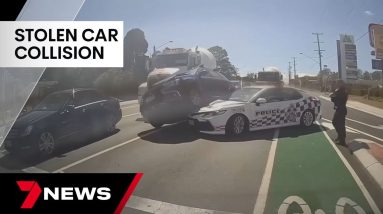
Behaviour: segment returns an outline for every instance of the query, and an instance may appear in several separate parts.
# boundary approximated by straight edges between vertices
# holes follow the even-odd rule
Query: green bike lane
[[[281,214],[290,213],[334,213],[338,214],[343,213],[381,213],[375,204],[359,179],[348,164],[343,162],[340,156],[319,126],[315,125],[307,129],[300,129],[296,127],[285,128],[280,130],[275,152],[274,160],[264,213],[277,213]]]

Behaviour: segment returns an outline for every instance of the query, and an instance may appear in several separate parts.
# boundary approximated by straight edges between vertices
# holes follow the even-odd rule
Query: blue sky
[[[256,72],[267,66],[276,66],[286,73],[289,63],[295,55],[297,66],[297,74],[318,74],[319,65],[308,57],[317,57],[316,49],[316,38],[311,32],[322,32],[322,49],[325,49],[323,63],[333,70],[337,71],[336,42],[341,32],[353,35],[357,39],[367,32],[369,23],[383,23],[383,0],[377,0],[225,0],[195,0],[191,1],[171,0],[87,0],[78,15],[77,20],[123,20],[125,32],[132,28],[139,28],[143,30],[149,43],[149,53],[154,45],[159,45],[170,40],[175,41],[168,47],[192,47],[196,45],[207,48],[216,45],[222,46],[226,49],[233,64],[238,67],[242,76],[248,72]],[[358,65],[362,70],[371,70],[371,60],[368,34],[357,41]],[[302,51],[306,56],[300,55]]]

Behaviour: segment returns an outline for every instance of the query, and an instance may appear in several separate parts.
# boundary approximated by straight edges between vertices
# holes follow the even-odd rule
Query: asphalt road
[[[214,136],[197,133],[184,123],[169,125],[159,129],[155,129],[141,119],[137,103],[132,102],[122,107],[124,116],[117,126],[116,132],[109,136],[101,136],[88,141],[65,147],[58,156],[44,160],[21,160],[4,153],[0,159],[0,166],[3,170],[12,171],[59,173],[82,172],[143,172],[144,176],[137,187],[132,198],[123,213],[178,213],[213,213],[219,211],[230,213],[256,213],[260,210],[267,212],[276,213],[283,199],[289,196],[296,195],[305,200],[312,210],[322,209],[327,213],[334,212],[336,201],[342,194],[356,202],[368,213],[374,213],[371,203],[335,151],[339,151],[355,172],[373,200],[372,205],[376,204],[379,210],[383,210],[383,192],[347,148],[338,146],[334,149],[318,125],[304,131],[294,127],[253,132],[237,138],[228,138],[224,136]],[[383,125],[383,119],[358,110],[349,109],[347,125],[360,132],[348,132],[348,141],[357,138],[366,138],[382,144],[383,131],[370,127]],[[332,103],[322,99],[322,113],[324,118],[332,120]],[[324,120],[324,127],[330,138],[335,138],[335,134],[328,121]],[[302,185],[295,185],[298,181]]]

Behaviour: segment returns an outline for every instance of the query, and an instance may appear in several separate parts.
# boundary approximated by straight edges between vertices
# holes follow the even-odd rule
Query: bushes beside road
[[[379,88],[375,87],[376,88],[369,88],[371,89],[365,88],[351,88],[349,92],[350,95],[364,96],[373,97],[382,97],[383,99],[383,88]]]

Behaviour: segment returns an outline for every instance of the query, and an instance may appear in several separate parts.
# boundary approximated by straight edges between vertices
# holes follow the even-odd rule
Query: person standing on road
[[[348,98],[348,94],[346,90],[345,84],[342,80],[338,80],[336,84],[336,90],[330,96],[331,100],[334,104],[335,113],[334,114],[332,121],[332,123],[338,135],[338,136],[335,140],[336,142],[337,140],[340,145],[346,146],[346,140],[345,142],[346,136],[345,119],[347,114],[347,110],[346,105]]]

